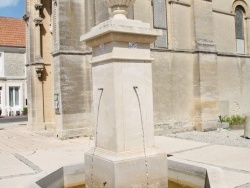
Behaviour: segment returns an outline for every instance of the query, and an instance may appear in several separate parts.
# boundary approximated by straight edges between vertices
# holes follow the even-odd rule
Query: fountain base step
[[[85,154],[85,175],[86,187],[107,187],[111,188],[116,187],[116,188],[141,187],[151,187],[166,188],[168,187],[167,164],[167,158],[165,153],[155,148],[146,148],[146,159],[145,156],[144,150],[139,150],[127,152],[115,153],[117,152],[112,152],[98,148],[97,147],[94,153],[94,148]]]

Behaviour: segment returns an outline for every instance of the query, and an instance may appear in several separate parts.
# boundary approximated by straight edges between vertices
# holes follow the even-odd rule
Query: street
[[[3,116],[5,117],[1,116],[0,119],[0,124],[5,123],[21,122],[25,122],[28,121],[28,117],[26,116]]]

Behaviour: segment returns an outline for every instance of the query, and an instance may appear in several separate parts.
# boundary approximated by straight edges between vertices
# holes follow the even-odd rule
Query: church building
[[[207,131],[217,129],[218,115],[230,115],[237,114],[242,115],[250,113],[250,0],[136,0],[134,6],[128,10],[128,18],[150,23],[152,28],[161,30],[162,34],[151,47],[153,78],[154,123],[156,127],[164,127],[173,131],[184,131],[188,130]],[[91,70],[91,62],[92,50],[79,40],[81,35],[88,32],[92,27],[110,18],[110,11],[104,4],[104,0],[26,0],[26,13],[23,17],[26,23],[27,30],[26,35],[27,74],[29,121],[29,127],[34,131],[54,130],[56,136],[62,139],[72,137],[91,134],[94,120],[93,114]]]

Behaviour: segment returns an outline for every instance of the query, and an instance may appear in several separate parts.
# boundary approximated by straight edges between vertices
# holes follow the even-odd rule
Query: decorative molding
[[[58,50],[60,51],[56,51],[52,53],[52,55],[53,57],[61,55],[92,55],[92,51],[84,51],[86,52],[82,51],[84,52],[80,51],[70,51]]]
[[[38,4],[38,3],[34,5],[35,9],[38,10],[42,9],[43,7],[43,5],[42,4]]]
[[[217,56],[233,57],[238,58],[250,58],[250,55],[248,54],[245,55],[233,53],[229,53],[213,51],[200,50],[196,50],[192,49],[191,50],[181,49],[169,49],[157,48],[153,47],[155,48],[151,48],[151,51],[162,52],[180,53],[193,54],[203,53],[212,54],[217,54]]]
[[[41,25],[43,20],[42,18],[38,17],[34,19],[35,25]]]
[[[231,16],[235,16],[235,14],[234,13],[228,12],[221,10],[217,9],[213,9],[213,12],[217,13]]]
[[[164,48],[166,49],[162,48],[151,48],[152,51],[165,52],[180,53],[193,54],[202,53],[213,54],[217,54],[217,51],[201,50],[189,49],[191,50],[183,49],[168,49]]]
[[[250,55],[246,54],[240,54],[232,53],[218,52],[217,55],[220,56],[232,57],[245,58],[250,58]]]
[[[34,65],[35,67],[35,68],[37,75],[38,78],[41,79],[43,74],[44,69],[44,65],[42,64],[38,64]]]
[[[191,7],[191,4],[183,2],[179,0],[171,0],[167,3],[172,4],[177,4],[189,7]]]
[[[8,79],[5,77],[0,77],[0,80],[2,80],[6,81]]]
[[[45,66],[47,64],[41,63],[30,63],[25,65],[27,67],[28,67],[32,66],[36,68],[35,69],[38,79],[41,80],[43,75],[43,70],[44,72]]]
[[[44,61],[40,54],[39,55],[35,57],[35,64],[44,64]]]
[[[51,66],[51,63],[39,63],[33,62],[31,63],[26,63],[25,66],[27,67],[34,66],[43,65],[44,67],[49,66]]]
[[[6,76],[5,79],[8,80],[25,80],[28,78],[25,76]]]
[[[231,13],[234,13],[237,6],[242,6],[244,9],[247,15],[249,12],[249,5],[243,0],[235,0],[232,6]]]
[[[0,50],[1,52],[14,53],[23,53],[23,55],[26,51],[26,48],[24,47],[19,47],[5,46],[0,46]]]
[[[57,3],[57,0],[52,0],[55,6],[56,4],[57,6],[58,1]]]
[[[29,20],[30,16],[30,12],[26,11],[26,13],[22,16],[24,17],[22,17],[25,22],[27,23]]]

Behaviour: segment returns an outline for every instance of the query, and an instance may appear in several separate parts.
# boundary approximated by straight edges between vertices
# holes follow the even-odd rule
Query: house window
[[[245,52],[245,42],[244,37],[245,39],[244,34],[244,12],[245,12],[243,8],[241,6],[237,6],[235,10],[235,24],[236,40],[236,47],[237,53],[242,54],[246,53]]]
[[[9,87],[9,106],[13,107],[18,106],[19,106],[20,97],[19,93],[20,87]]]

